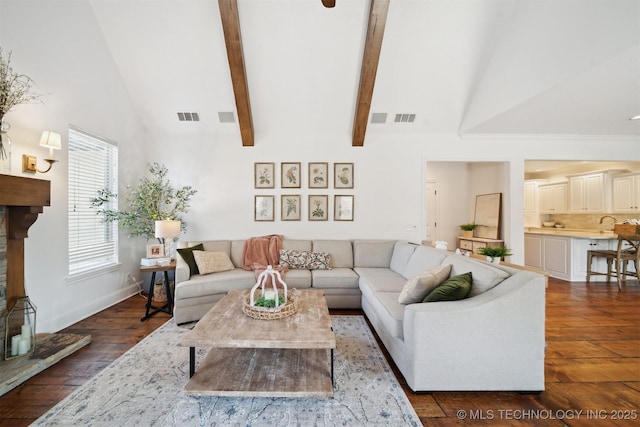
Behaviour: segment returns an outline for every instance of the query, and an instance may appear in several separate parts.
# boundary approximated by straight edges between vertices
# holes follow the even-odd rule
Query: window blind
[[[71,276],[110,266],[118,262],[118,241],[117,222],[106,223],[89,202],[98,195],[97,190],[105,189],[117,194],[118,186],[118,147],[115,143],[74,127],[70,127],[68,140],[69,152],[68,216],[69,220],[69,275]],[[117,199],[109,207],[117,210]]]

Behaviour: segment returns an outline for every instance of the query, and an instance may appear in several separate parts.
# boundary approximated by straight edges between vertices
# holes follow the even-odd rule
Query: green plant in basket
[[[486,247],[484,248],[480,248],[478,251],[479,254],[492,258],[502,258],[507,256],[511,256],[512,254],[510,249],[506,247]]]
[[[460,225],[461,230],[466,231],[471,231],[475,230],[478,226],[477,224],[473,223],[466,223],[468,224],[464,224]]]
[[[254,302],[255,307],[256,306],[268,308],[275,308],[275,299],[267,299],[263,296],[259,296]],[[278,295],[279,305],[281,306],[285,304],[285,300],[284,295]]]

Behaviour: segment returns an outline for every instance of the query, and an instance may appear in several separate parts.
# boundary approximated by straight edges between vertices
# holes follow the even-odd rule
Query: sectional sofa
[[[361,308],[413,391],[461,390],[509,390],[538,392],[544,390],[545,310],[545,277],[538,274],[491,264],[428,247],[397,240],[304,240],[283,239],[283,250],[328,253],[330,258],[330,269],[291,268],[286,273],[286,284],[292,288],[316,288],[324,291],[329,308]],[[181,257],[177,259],[174,316],[177,324],[198,320],[228,291],[234,289],[250,289],[255,283],[255,272],[242,269],[242,252],[245,240],[181,241],[178,248],[188,248],[200,243],[206,252],[222,251],[227,253],[233,265],[228,271],[192,275],[189,266]],[[472,284],[468,297],[454,301],[401,304],[398,299],[408,281],[426,271],[446,265],[451,277],[471,272]]]

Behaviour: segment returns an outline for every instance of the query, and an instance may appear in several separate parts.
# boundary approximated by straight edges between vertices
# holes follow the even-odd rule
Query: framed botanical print
[[[254,188],[275,188],[275,163],[260,163],[256,162],[254,165]]]
[[[308,197],[309,201],[308,206],[308,221],[328,221],[328,195],[309,195]]]
[[[309,163],[308,184],[308,188],[328,188],[328,163],[324,162],[315,162],[313,163]]]
[[[256,194],[254,202],[254,221],[274,221],[274,195],[262,196],[264,195],[257,196]]]
[[[301,221],[301,195],[281,195],[281,221]]]
[[[353,221],[354,217],[354,196],[350,195],[334,195],[334,221]]]
[[[354,188],[354,163],[334,163],[334,188]]]
[[[281,188],[301,188],[301,163],[290,163],[282,162],[281,165]]]

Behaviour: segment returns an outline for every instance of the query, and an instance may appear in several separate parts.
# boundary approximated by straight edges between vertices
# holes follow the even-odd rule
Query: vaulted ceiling
[[[531,0],[390,0],[366,126],[366,134],[462,134],[640,135],[640,120],[628,120],[640,112],[640,0]],[[370,8],[370,0],[335,0],[335,7],[326,8],[321,0],[237,0],[241,47],[253,130],[256,135],[314,133],[353,135]],[[95,16],[134,105],[147,128],[164,132],[187,133],[239,133],[238,116],[218,0],[138,0],[120,1],[90,0]],[[200,122],[179,122],[176,112],[198,112]],[[395,114],[415,114],[415,122],[394,123]],[[220,122],[219,112],[234,112],[234,123]],[[387,113],[384,123],[370,123],[371,113]]]

